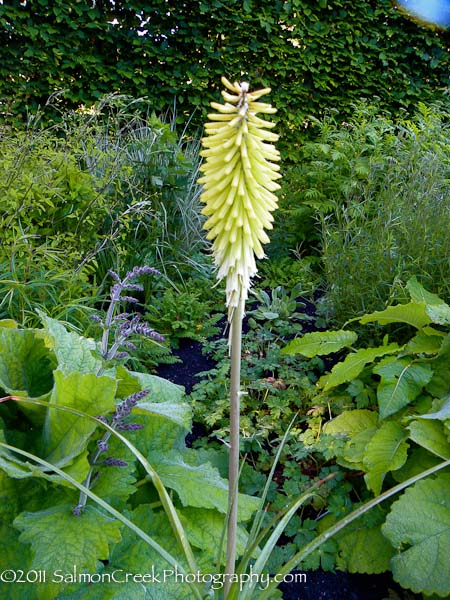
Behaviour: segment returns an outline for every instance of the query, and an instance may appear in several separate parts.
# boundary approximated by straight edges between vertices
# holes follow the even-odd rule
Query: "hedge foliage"
[[[0,111],[23,116],[45,103],[51,94],[62,89],[67,90],[61,99],[65,106],[89,105],[106,93],[119,92],[136,97],[147,95],[154,111],[166,110],[176,100],[178,118],[181,122],[194,113],[194,121],[201,123],[208,103],[217,94],[221,75],[250,79],[253,86],[269,85],[273,88],[272,103],[279,108],[279,116],[291,145],[296,142],[296,132],[304,128],[306,114],[321,116],[328,107],[337,107],[345,115],[358,98],[379,96],[382,108],[412,107],[420,100],[426,102],[445,91],[449,85],[448,33],[425,28],[407,19],[387,0],[194,0],[181,2],[177,0],[78,0],[69,3],[64,0],[4,0],[0,5]]]

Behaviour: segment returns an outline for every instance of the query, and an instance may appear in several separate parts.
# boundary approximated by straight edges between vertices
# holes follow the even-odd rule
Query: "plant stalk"
[[[230,436],[229,469],[228,517],[227,532],[226,574],[235,574],[238,511],[238,489],[240,449],[240,380],[242,336],[242,324],[245,301],[241,298],[233,313],[231,323],[230,356],[231,363],[230,384]],[[225,577],[224,597],[227,598],[231,584],[229,577]]]

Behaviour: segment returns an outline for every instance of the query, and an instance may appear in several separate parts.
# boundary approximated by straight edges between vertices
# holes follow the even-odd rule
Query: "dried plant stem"
[[[230,406],[230,440],[229,463],[229,486],[228,509],[226,574],[234,574],[235,570],[238,511],[238,490],[240,447],[240,380],[242,333],[242,323],[245,302],[242,298],[234,310],[231,323],[231,343]],[[226,600],[230,587],[230,580],[226,577],[224,587],[224,595]]]

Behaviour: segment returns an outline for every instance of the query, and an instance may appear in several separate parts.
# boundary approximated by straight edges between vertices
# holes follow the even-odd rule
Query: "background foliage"
[[[107,92],[118,91],[138,98],[146,92],[155,111],[165,110],[176,100],[179,120],[183,121],[196,110],[195,120],[201,123],[210,98],[218,94],[217,83],[224,72],[231,78],[248,77],[254,86],[269,85],[273,88],[272,102],[277,107],[284,132],[294,146],[308,114],[320,115],[328,107],[337,107],[345,114],[357,98],[379,96],[381,105],[388,108],[411,107],[419,100],[428,101],[448,88],[448,33],[430,30],[408,20],[387,0],[322,0],[312,3],[307,0],[244,1],[216,0],[181,2],[155,0],[150,4],[142,0],[88,2],[81,0],[69,3],[62,0],[0,2],[0,40],[2,51],[0,70],[0,99],[3,111],[24,117],[56,91],[66,90],[60,100],[67,107],[91,104]]]

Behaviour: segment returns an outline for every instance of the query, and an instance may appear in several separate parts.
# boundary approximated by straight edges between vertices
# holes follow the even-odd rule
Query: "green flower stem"
[[[240,447],[240,379],[242,335],[242,324],[245,301],[241,298],[233,312],[231,324],[231,349],[230,400],[230,439],[229,462],[229,486],[228,509],[227,542],[226,565],[226,573],[231,574],[235,572],[238,511],[238,491]],[[224,595],[226,600],[230,587],[230,583],[227,577],[224,587]]]

